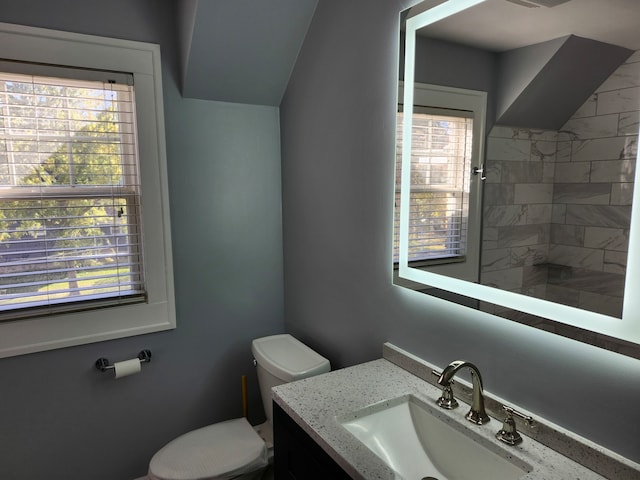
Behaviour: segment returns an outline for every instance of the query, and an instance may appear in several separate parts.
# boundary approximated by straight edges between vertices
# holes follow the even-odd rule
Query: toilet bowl
[[[273,440],[271,387],[330,371],[330,362],[289,334],[280,334],[252,340],[252,352],[255,360],[260,390],[267,421],[253,428],[245,418],[238,418],[210,425],[187,433],[171,441],[156,453],[150,461],[148,475],[148,480],[259,480],[273,459]]]

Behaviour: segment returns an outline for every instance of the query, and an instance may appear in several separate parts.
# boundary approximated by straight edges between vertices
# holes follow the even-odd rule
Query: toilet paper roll
[[[134,374],[141,372],[141,364],[138,358],[114,363],[115,373],[115,378],[117,379]]]

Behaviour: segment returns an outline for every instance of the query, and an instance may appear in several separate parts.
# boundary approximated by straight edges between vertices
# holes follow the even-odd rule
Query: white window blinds
[[[120,302],[143,301],[145,297],[140,228],[140,186],[138,170],[133,86],[122,82],[123,74],[72,70],[63,78],[0,72],[0,320],[102,306]],[[106,77],[103,81],[77,79],[86,75]]]
[[[410,262],[423,261],[441,263],[463,261],[466,255],[469,208],[469,196],[473,123],[472,112],[419,107],[414,107],[412,131],[411,180],[409,215],[409,243],[408,258]],[[397,120],[397,141],[394,246],[394,262],[398,261],[401,161],[403,114],[400,110]]]

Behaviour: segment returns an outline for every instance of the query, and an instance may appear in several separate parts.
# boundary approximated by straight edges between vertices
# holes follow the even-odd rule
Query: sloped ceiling
[[[640,0],[486,0],[481,3],[427,26],[418,33],[422,36],[468,46],[495,53],[498,59],[498,90],[496,96],[496,120],[497,124],[557,130],[611,73],[636,50],[640,49],[640,31],[636,26],[640,15]],[[427,0],[411,9],[410,16],[443,3],[445,0]]]
[[[178,0],[180,46],[182,74],[182,93],[183,97],[259,105],[279,105],[315,10],[318,0]]]
[[[498,124],[552,130],[559,130],[593,93],[634,51],[629,49],[571,35],[562,38],[501,53],[499,57],[499,75],[496,116]]]

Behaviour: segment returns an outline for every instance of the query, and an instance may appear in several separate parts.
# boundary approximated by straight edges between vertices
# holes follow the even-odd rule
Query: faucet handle
[[[434,369],[431,373],[433,375],[439,379],[442,377],[442,372],[440,372]],[[452,377],[451,379],[448,380],[448,384],[451,385],[455,384],[455,383]]]
[[[436,377],[441,377],[442,373],[443,372],[440,372],[434,369],[435,370],[432,370],[431,374]]]
[[[517,430],[514,415],[518,416],[525,421],[530,428],[533,426],[534,422],[533,418],[522,413],[510,407],[503,405],[503,409],[505,410],[506,414],[503,424],[502,429],[496,433],[496,438],[504,443],[513,446],[520,444],[522,442],[522,438]]]
[[[447,384],[443,386],[442,393],[440,397],[436,401],[437,405],[442,408],[451,410],[456,408],[460,405],[455,398],[452,389],[451,385],[454,383],[453,380],[449,380]],[[435,376],[439,378],[442,376],[442,373],[435,370],[431,372]]]
[[[443,387],[441,396],[436,401],[437,405],[442,408],[450,410],[458,407],[459,405],[453,394],[452,388],[449,384]]]

